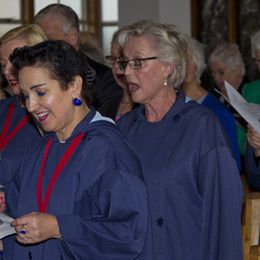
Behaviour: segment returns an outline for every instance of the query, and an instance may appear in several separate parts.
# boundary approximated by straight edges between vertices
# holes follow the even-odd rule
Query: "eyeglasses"
[[[123,60],[118,62],[119,65],[121,70],[125,70],[128,64],[131,69],[136,70],[141,69],[143,64],[145,61],[157,59],[157,57],[155,56],[152,57],[140,58],[139,58],[128,60],[129,61]]]
[[[112,65],[116,64],[117,61],[120,60],[120,57],[118,57],[111,55],[107,55],[109,56],[105,56],[106,61],[110,64]]]

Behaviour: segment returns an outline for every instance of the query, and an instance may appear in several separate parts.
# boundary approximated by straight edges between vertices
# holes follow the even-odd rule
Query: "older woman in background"
[[[237,163],[238,168],[240,171],[240,158],[238,144],[237,140],[236,125],[235,120],[232,114],[215,96],[200,85],[200,78],[203,72],[206,67],[205,61],[205,57],[203,44],[194,39],[190,37],[187,37],[189,51],[186,76],[182,88],[187,96],[191,98],[197,102],[207,107],[214,112],[215,115],[217,116],[225,130],[229,140],[231,146],[231,150],[234,157]]]
[[[17,236],[10,236],[4,239],[4,251],[6,259],[106,259],[110,260],[121,259],[136,259],[142,250],[146,232],[147,216],[147,205],[146,190],[142,180],[142,169],[140,161],[134,150],[117,128],[112,120],[103,116],[90,107],[90,101],[88,91],[93,83],[92,71],[82,54],[63,41],[46,41],[31,47],[26,47],[16,50],[11,59],[18,70],[19,80],[28,110],[46,132],[49,132],[26,153],[22,165],[10,186],[10,191],[7,195],[7,201],[10,206],[10,213],[15,219],[12,223],[17,232]]]
[[[123,27],[115,32],[113,35],[111,43],[111,53],[110,55],[105,57],[108,63],[111,65],[112,69],[113,75],[117,83],[123,90],[123,95],[117,111],[117,114],[115,119],[116,123],[120,118],[123,115],[128,112],[132,110],[134,106],[134,103],[131,97],[127,82],[125,78],[124,71],[121,67],[119,62],[122,58],[123,53],[122,44],[120,41],[120,35],[125,34],[128,28],[129,27]]]
[[[234,87],[238,91],[240,91],[245,73],[245,65],[237,44],[229,43],[222,43],[224,44],[217,45],[210,55],[208,62],[215,82],[221,94],[220,98],[223,102],[226,97],[226,91],[224,81],[226,81]],[[241,160],[244,161],[243,157],[245,153],[246,145],[246,123],[235,110],[231,108],[232,112],[236,120],[237,128],[237,134],[240,156],[241,154]],[[215,87],[215,91],[219,93],[219,92]],[[229,107],[229,104],[225,104]]]
[[[184,81],[188,48],[184,35],[173,25],[165,25],[153,22],[142,21],[132,25],[124,38],[124,59],[121,64],[125,71],[125,75],[133,101],[141,104],[137,108],[122,117],[118,124],[121,130],[127,134],[129,140],[136,148],[142,160],[144,171],[144,179],[147,187],[150,210],[150,224],[143,253],[141,259],[164,259],[201,260],[216,259],[235,260],[242,259],[241,240],[241,226],[240,219],[242,200],[241,185],[236,163],[231,154],[229,144],[219,122],[209,110],[193,101],[188,102],[179,88]]]
[[[241,54],[237,45],[232,43],[222,43],[224,44],[217,45],[214,50],[210,54],[208,62],[215,82],[217,86],[223,95],[226,95],[226,91],[224,81],[226,81],[230,84],[238,91],[242,83],[245,72],[245,67],[243,59]]]

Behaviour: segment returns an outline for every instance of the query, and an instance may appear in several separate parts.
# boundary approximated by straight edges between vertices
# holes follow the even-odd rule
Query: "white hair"
[[[212,52],[209,57],[209,62],[210,68],[214,62],[220,62],[224,64],[229,68],[231,69],[236,67],[240,67],[241,71],[241,75],[244,76],[245,74],[245,65],[237,44],[231,43],[224,43],[217,45],[215,49]]]

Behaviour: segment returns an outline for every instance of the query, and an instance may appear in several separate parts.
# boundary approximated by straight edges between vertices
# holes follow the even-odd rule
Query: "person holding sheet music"
[[[136,152],[116,126],[113,120],[103,116],[91,107],[88,90],[90,86],[94,81],[94,74],[92,69],[81,54],[69,44],[63,41],[45,41],[34,46],[17,49],[11,57],[12,62],[18,71],[19,80],[27,109],[42,127],[48,133],[25,154],[23,162],[10,187],[6,198],[10,215],[15,219],[11,224],[17,232],[16,236],[12,235],[3,239],[5,259],[19,260],[24,259],[105,259],[109,260],[122,259],[136,259],[142,251],[146,233],[147,219],[147,201],[145,185],[142,180],[142,166]]]

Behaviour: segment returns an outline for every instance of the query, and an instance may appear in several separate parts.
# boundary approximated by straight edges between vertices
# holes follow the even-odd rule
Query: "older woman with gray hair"
[[[147,188],[150,211],[150,223],[141,259],[164,259],[201,260],[216,259],[235,260],[242,259],[241,240],[241,227],[240,218],[242,199],[241,185],[236,163],[231,154],[228,142],[219,121],[212,114],[209,110],[193,101],[188,101],[180,88],[185,78],[188,47],[184,36],[175,26],[146,21],[141,21],[131,25],[130,29],[124,36],[123,54],[125,59],[120,63],[125,75],[133,101],[141,104],[129,113],[121,117],[118,123],[120,129],[127,134],[129,140],[136,148],[142,160],[144,171],[144,179]]]
[[[224,85],[224,81],[226,81],[230,84],[236,89],[238,90],[242,84],[243,78],[245,74],[245,65],[237,44],[231,43],[224,43],[217,45],[210,55],[208,62],[215,82],[217,86],[222,93],[222,94],[226,95],[226,90]]]
[[[217,116],[225,130],[229,141],[231,146],[231,150],[234,157],[237,163],[238,168],[240,171],[240,157],[238,143],[237,138],[235,118],[229,109],[223,104],[211,93],[207,91],[204,87],[200,85],[200,78],[203,72],[206,67],[205,60],[204,45],[195,39],[187,36],[187,40],[189,48],[188,55],[188,60],[186,70],[187,70],[185,79],[182,88],[187,96],[194,100],[198,103],[203,105],[210,109]]]
[[[215,82],[218,89],[222,92],[219,92],[216,88],[215,91],[221,94],[220,100],[224,101],[226,95],[226,91],[224,83],[226,81],[239,91],[241,87],[245,73],[245,65],[237,44],[231,43],[223,43],[218,45],[217,45],[210,55],[208,62]],[[240,155],[243,157],[245,153],[246,143],[246,132],[245,134],[246,123],[234,109],[232,112],[236,119],[237,129],[237,136],[239,148]],[[225,104],[229,107],[231,105]]]

